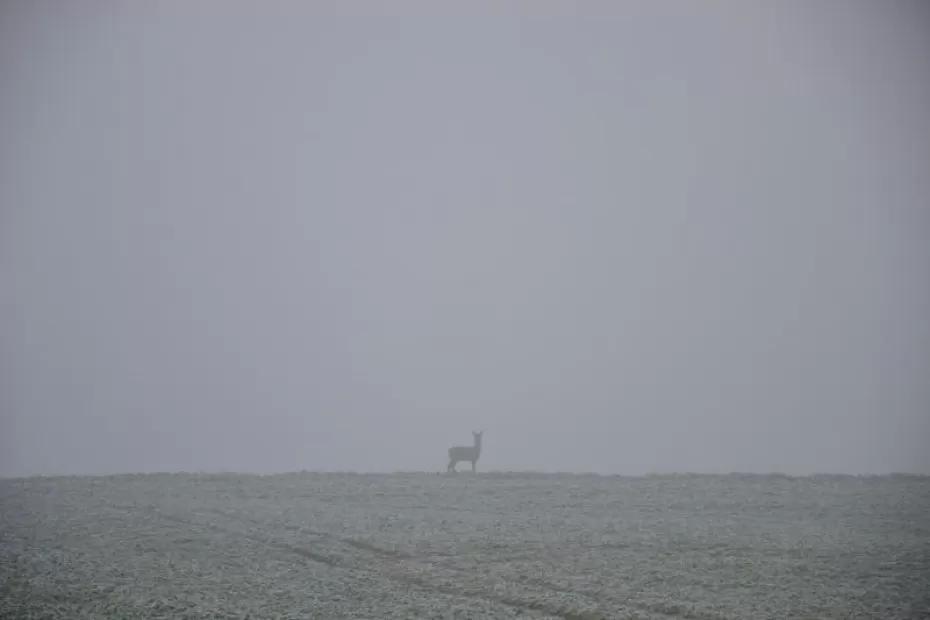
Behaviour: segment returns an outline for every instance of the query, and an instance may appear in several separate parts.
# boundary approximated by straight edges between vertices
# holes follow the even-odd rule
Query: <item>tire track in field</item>
[[[159,518],[177,523],[232,535],[332,567],[364,573],[418,589],[425,592],[500,604],[531,615],[542,614],[564,620],[602,620],[609,617],[602,612],[582,611],[540,600],[489,592],[480,586],[462,587],[440,584],[425,577],[408,572],[410,568],[402,565],[416,559],[408,554],[378,547],[369,543],[306,528],[296,528],[308,534],[339,542],[371,556],[381,557],[382,568],[365,568],[345,561],[345,556],[321,554],[299,546],[278,542],[271,538],[256,535],[212,523],[207,523],[167,513],[152,505],[149,510]],[[211,508],[208,512],[257,526],[269,525],[241,515]],[[451,567],[443,567],[446,571],[460,575],[469,572]],[[386,560],[394,560],[389,567],[383,565]],[[369,560],[365,566],[374,566]],[[526,586],[510,583],[519,587]],[[139,508],[127,506],[123,508]]]
[[[346,563],[344,558],[323,560],[329,566],[369,573],[429,592],[489,601],[531,613],[541,613],[566,620],[601,620],[612,616],[598,611],[579,611],[566,606],[559,606],[542,601],[489,592],[480,586],[461,588],[439,584],[424,577],[407,572],[397,573],[396,568],[408,569],[403,564],[413,564],[420,568],[435,569],[435,565],[426,566],[411,554],[398,550],[388,549],[363,541],[301,526],[268,523],[239,514],[212,508],[201,512],[209,512],[231,520],[249,523],[260,528],[274,526],[288,530],[301,532],[347,545],[355,549],[399,562],[382,570],[363,569]],[[587,588],[568,588],[543,579],[527,579],[517,582],[498,578],[514,587],[524,588],[528,585],[535,586],[546,592],[552,592],[585,597],[592,600],[600,608],[620,605],[671,620],[726,620],[719,615],[687,609],[675,604],[654,604],[631,601],[615,601],[605,600],[602,594]],[[244,536],[254,541],[266,544],[272,547],[314,559],[305,548],[247,534],[242,534],[234,530],[219,528],[223,532]],[[460,576],[472,574],[472,571],[442,563],[442,569]],[[505,560],[490,560],[495,563],[514,560],[509,557]],[[529,560],[535,556],[524,556]]]
[[[300,526],[296,526],[284,524],[275,524],[279,528],[304,533],[321,538],[332,540],[349,546],[361,551],[388,558],[401,558],[406,559],[413,558],[413,556],[398,549],[390,549],[373,544],[366,541],[348,537],[339,536],[331,533]],[[249,523],[256,527],[263,528],[268,527],[269,523],[234,513],[230,513],[215,508],[204,511],[219,515],[227,519],[236,520]]]
[[[272,526],[299,532],[345,545],[365,555],[380,557],[381,568],[365,568],[375,566],[370,560],[361,566],[342,555],[329,555],[312,551],[305,547],[281,542],[267,536],[262,536],[212,523],[208,523],[163,512],[155,506],[149,506],[150,511],[163,519],[190,526],[198,527],[235,536],[333,568],[360,572],[379,577],[427,592],[495,603],[530,614],[543,614],[565,620],[601,620],[614,616],[598,611],[578,610],[567,606],[525,597],[490,592],[480,585],[456,586],[441,584],[423,576],[409,572],[411,568],[436,569],[435,565],[425,565],[414,556],[403,551],[388,549],[363,541],[301,526],[268,523],[239,514],[213,508],[199,511],[195,514],[212,513],[228,520],[242,522],[263,529]],[[506,583],[513,587],[526,589],[527,585],[538,587],[545,593],[559,593],[584,597],[593,601],[598,608],[622,606],[671,620],[682,618],[689,620],[722,620],[722,616],[683,608],[677,605],[660,605],[630,601],[605,601],[600,593],[584,588],[567,588],[543,579],[529,579],[516,582],[499,578],[500,582]],[[444,564],[441,569],[457,576],[473,574],[468,570]]]
[[[271,539],[223,527],[213,523],[206,523],[181,517],[164,512],[156,508],[149,510],[159,518],[177,523],[232,535],[283,551],[296,554],[307,559],[333,567],[341,567],[342,563],[335,557],[315,552],[305,548],[279,543]]]
[[[112,505],[132,512],[145,509],[157,518],[191,527],[199,528],[237,537],[332,568],[357,572],[381,578],[426,592],[499,604],[531,615],[542,614],[564,620],[602,620],[635,610],[671,620],[722,620],[726,617],[684,608],[678,605],[654,604],[632,601],[605,600],[602,594],[586,588],[568,588],[543,579],[522,579],[518,582],[498,577],[497,581],[525,591],[527,586],[539,588],[544,593],[558,593],[589,598],[599,610],[579,610],[569,606],[523,596],[491,592],[480,584],[447,585],[410,571],[418,569],[434,571],[439,567],[451,580],[464,575],[473,575],[474,571],[442,563],[425,564],[415,556],[399,550],[388,549],[363,541],[301,526],[265,522],[239,514],[213,508],[196,511],[195,515],[214,514],[230,521],[245,523],[257,528],[266,529],[270,526],[298,532],[347,546],[362,554],[362,558],[316,552],[302,546],[281,542],[274,538],[166,512],[155,505]],[[598,611],[605,608],[611,609],[611,613]]]
[[[338,561],[330,566],[373,573],[391,580],[418,587],[423,590],[448,595],[487,600],[526,611],[538,612],[568,620],[596,620],[610,617],[601,612],[581,611],[541,601],[491,593],[479,586],[473,591],[443,585],[417,575],[404,573],[364,570]],[[546,592],[553,592],[576,596],[583,596],[595,602],[597,608],[620,605],[672,620],[680,618],[687,620],[726,620],[724,616],[685,608],[675,604],[655,604],[631,601],[612,601],[604,599],[602,593],[586,588],[569,587],[561,586],[544,579],[524,579],[518,582],[499,579],[515,587],[535,586]],[[400,564],[413,564],[421,568],[435,568],[434,564],[428,567],[418,560],[417,556],[399,550],[387,549],[371,543],[305,527],[282,524],[271,524],[239,514],[212,508],[207,511],[228,519],[243,521],[262,528],[272,525],[280,528],[297,531],[343,543],[358,550],[394,560],[401,560]],[[268,540],[270,546],[304,555],[307,551],[300,547]],[[471,575],[472,571],[442,563],[443,570],[460,575]],[[514,561],[513,556],[505,559],[492,559],[488,561],[496,563]],[[517,559],[535,559],[533,555],[523,555]],[[449,553],[447,557],[459,557]]]
[[[426,592],[493,602],[529,613],[541,613],[566,620],[598,620],[607,616],[580,612],[551,605],[544,602],[492,594],[481,588],[465,589],[439,584],[426,578],[406,572],[400,573],[396,571],[397,566],[403,568],[403,561],[411,561],[424,566],[408,553],[383,548],[367,542],[306,528],[295,528],[307,533],[331,539],[347,545],[363,552],[372,553],[380,557],[400,561],[390,567],[385,567],[381,570],[364,569],[338,561],[330,565],[347,569],[370,573],[395,582],[414,587]],[[269,525],[250,518],[216,509],[209,511],[229,519],[245,521],[257,526]],[[270,543],[273,547],[298,552],[302,548],[278,543]],[[447,571],[461,575],[468,572],[452,567],[444,567]]]

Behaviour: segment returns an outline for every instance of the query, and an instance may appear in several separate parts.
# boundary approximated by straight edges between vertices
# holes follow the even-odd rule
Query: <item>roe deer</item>
[[[448,452],[449,456],[449,463],[447,468],[447,472],[456,472],[455,467],[458,462],[463,461],[470,461],[472,466],[472,471],[475,472],[476,463],[480,456],[483,430],[478,432],[472,432],[474,439],[474,446],[455,446],[450,448]]]

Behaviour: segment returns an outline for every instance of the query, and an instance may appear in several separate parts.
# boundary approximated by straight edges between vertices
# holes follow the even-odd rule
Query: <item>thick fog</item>
[[[0,7],[0,475],[154,471],[445,470],[448,446],[471,443],[471,430],[486,429],[479,469],[633,473],[677,471],[930,472],[930,10],[919,2],[656,3],[463,5],[455,13],[426,4],[390,16],[384,4],[120,2],[22,2]]]

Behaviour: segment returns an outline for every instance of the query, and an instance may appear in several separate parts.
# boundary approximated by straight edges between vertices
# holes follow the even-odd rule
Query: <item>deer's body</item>
[[[474,446],[455,446],[450,448],[448,452],[449,458],[449,463],[447,469],[448,472],[456,472],[455,467],[458,462],[467,461],[471,462],[473,473],[476,469],[476,463],[480,457],[481,449],[481,443],[483,431],[478,432],[473,432],[474,442]]]

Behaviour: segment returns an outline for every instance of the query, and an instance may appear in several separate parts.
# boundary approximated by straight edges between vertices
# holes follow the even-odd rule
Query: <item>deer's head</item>
[[[482,437],[484,430],[480,430],[482,431],[472,431],[473,436],[475,444],[476,445],[480,445],[481,443]]]

